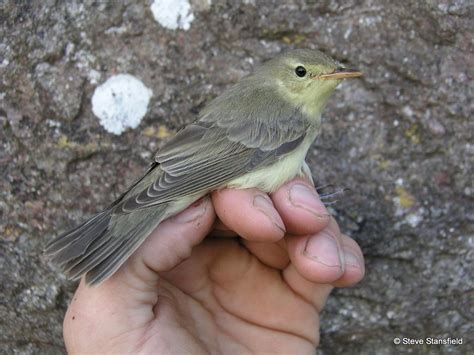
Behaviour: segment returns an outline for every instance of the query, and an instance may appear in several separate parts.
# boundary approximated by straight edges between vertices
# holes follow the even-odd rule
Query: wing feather
[[[310,124],[298,108],[281,100],[270,90],[264,88],[260,85],[257,89],[242,93],[238,104],[231,98],[239,94],[234,91],[240,89],[238,85],[212,102],[201,115],[199,120],[183,129],[159,151],[155,159],[157,163],[152,174],[154,180],[145,186],[140,185],[140,190],[134,189],[133,193],[127,194],[114,209],[114,213],[129,213],[134,211],[179,200],[183,196],[206,193],[252,170],[270,165],[294,150],[303,142]],[[253,104],[257,98],[259,105]]]

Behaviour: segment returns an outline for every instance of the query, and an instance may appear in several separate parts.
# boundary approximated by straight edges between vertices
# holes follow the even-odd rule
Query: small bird
[[[161,148],[147,172],[105,210],[97,214],[73,230],[59,236],[47,245],[46,252],[68,277],[75,279],[85,276],[86,283],[90,285],[99,284],[113,274],[143,242],[152,231],[164,220],[180,212],[211,191],[224,188],[257,188],[269,194],[296,176],[312,177],[304,158],[321,127],[321,114],[329,97],[343,79],[362,76],[359,71],[346,69],[328,56],[317,50],[300,49],[281,54],[266,62],[251,75],[246,77],[208,104],[193,123],[178,132],[176,136]]]

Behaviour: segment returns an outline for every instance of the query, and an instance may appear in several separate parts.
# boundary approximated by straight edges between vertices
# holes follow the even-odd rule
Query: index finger
[[[320,199],[318,194],[314,186],[306,180],[298,177],[288,182],[282,186],[275,192],[271,196],[274,205],[284,222],[287,232],[296,235],[304,235],[317,233],[327,227],[330,221],[330,214]]]

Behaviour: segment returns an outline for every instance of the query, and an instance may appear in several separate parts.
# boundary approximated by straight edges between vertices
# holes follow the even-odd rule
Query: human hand
[[[223,353],[228,354],[259,353],[313,353],[319,341],[319,315],[333,286],[341,287],[353,285],[361,280],[364,274],[364,262],[360,248],[352,239],[341,234],[335,221],[328,213],[311,184],[301,179],[294,179],[269,196],[255,189],[218,191],[201,200],[176,216],[161,223],[148,239],[114,275],[99,286],[87,287],[82,279],[64,319],[64,338],[69,353],[132,353],[177,354]]]

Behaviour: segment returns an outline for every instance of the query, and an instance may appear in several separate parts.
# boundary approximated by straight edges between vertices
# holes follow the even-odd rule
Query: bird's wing
[[[205,112],[200,120],[182,130],[158,152],[155,160],[158,164],[151,173],[153,180],[140,185],[127,193],[114,209],[114,214],[125,213],[178,200],[182,197],[207,192],[220,186],[255,169],[271,165],[282,157],[294,151],[304,140],[309,123],[297,108],[275,100],[275,102],[263,103],[264,107],[269,104],[273,105],[271,111],[280,116],[269,118],[267,113],[260,110],[253,112],[240,108],[233,111],[229,108]],[[222,117],[212,112],[225,112],[234,118]],[[252,116],[259,118],[252,120]]]

